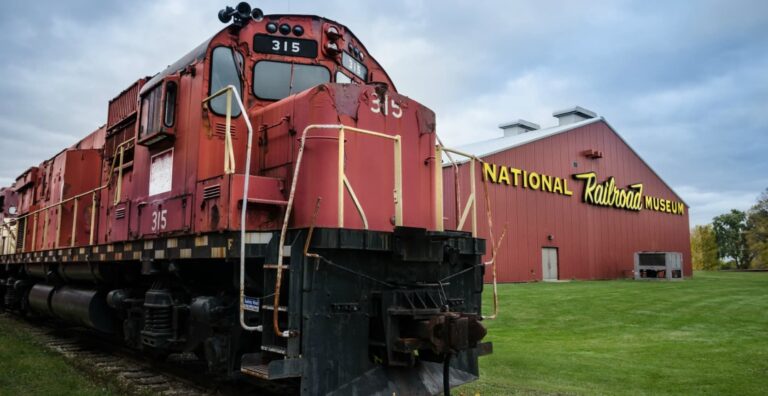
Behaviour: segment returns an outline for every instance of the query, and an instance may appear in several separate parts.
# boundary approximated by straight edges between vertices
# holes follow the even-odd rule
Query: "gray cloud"
[[[400,91],[437,111],[439,130],[447,144],[458,144],[499,135],[496,124],[515,118],[525,118],[544,125],[552,125],[551,111],[578,103],[603,115],[691,206],[691,224],[701,224],[732,207],[746,209],[768,184],[768,74],[768,1],[702,1],[697,3],[640,1],[533,1],[529,2],[409,1],[271,1],[258,3],[268,13],[304,13],[324,15],[348,25],[389,72]],[[138,77],[154,74],[221,28],[215,14],[226,1],[102,2],[79,0],[64,2],[43,1],[7,4],[0,18],[0,91],[5,105],[0,107],[0,185],[7,185],[23,170],[44,160],[105,122],[107,101]]]

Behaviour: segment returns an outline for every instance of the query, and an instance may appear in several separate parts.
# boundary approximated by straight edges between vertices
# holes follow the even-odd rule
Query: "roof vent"
[[[504,131],[504,137],[518,135],[527,132],[540,129],[539,125],[522,119],[518,119],[518,120],[507,123],[502,124],[498,126]]]
[[[586,109],[579,106],[569,108],[553,112],[554,117],[558,118],[559,122],[559,126],[567,125],[579,122],[585,120],[595,118],[598,116],[595,112]]]

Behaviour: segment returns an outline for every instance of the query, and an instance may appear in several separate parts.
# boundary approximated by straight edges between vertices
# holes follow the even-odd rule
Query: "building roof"
[[[585,120],[575,123],[562,126],[558,126],[526,132],[521,134],[509,136],[504,136],[483,141],[468,144],[456,147],[457,150],[471,154],[481,158],[490,155],[539,140],[544,138],[562,133],[573,129],[600,121],[605,121],[602,117]],[[444,165],[450,162],[444,156],[443,161]],[[462,158],[458,163],[466,162],[466,159]]]
[[[465,153],[472,154],[479,158],[485,157],[516,147],[531,143],[552,136],[560,134],[588,125],[599,122],[603,122],[648,168],[679,200],[688,207],[690,207],[674,189],[667,183],[658,174],[626,141],[603,117],[596,117],[565,125],[541,129],[510,136],[504,136],[483,141],[468,144],[452,148]],[[452,156],[456,163],[460,164],[468,161],[468,159],[460,156]],[[451,165],[450,161],[445,153],[443,153],[443,168]]]
[[[517,119],[517,120],[505,123],[500,124],[498,128],[504,129],[509,128],[515,126],[521,126],[528,130],[537,130],[541,128],[540,125],[521,119]]]
[[[553,112],[553,117],[559,117],[571,114],[579,114],[584,116],[588,118],[597,118],[597,114],[594,112],[579,106],[575,106],[569,108],[558,110]]]

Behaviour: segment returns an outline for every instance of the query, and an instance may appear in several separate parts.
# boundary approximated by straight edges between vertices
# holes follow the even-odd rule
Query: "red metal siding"
[[[107,128],[110,129],[132,115],[134,115],[137,109],[137,99],[140,90],[146,81],[146,79],[139,79],[110,101],[108,107]]]
[[[573,179],[572,174],[595,171],[599,182],[613,176],[619,189],[635,183],[643,183],[643,196],[651,196],[676,201],[682,201],[604,122],[598,122],[507,150],[482,158],[487,162],[559,177],[566,180],[574,196],[567,196],[502,184],[489,183],[488,188],[493,216],[494,236],[498,238],[506,222],[508,230],[497,256],[497,278],[503,282],[541,280],[541,247],[554,247],[558,249],[559,279],[610,279],[630,276],[634,266],[634,253],[640,251],[670,251],[683,253],[684,275],[691,276],[688,207],[683,216],[644,209],[638,212],[608,207],[593,206],[582,202],[583,181]],[[455,216],[453,170],[444,168],[446,228],[454,228],[456,224]],[[488,238],[484,199],[480,182],[482,178],[482,167],[478,165],[478,231],[481,237]],[[463,164],[460,175],[462,202],[466,202],[469,193],[468,166]],[[603,151],[603,158],[591,159],[580,153],[589,149]],[[463,230],[470,230],[470,225],[466,224]]]

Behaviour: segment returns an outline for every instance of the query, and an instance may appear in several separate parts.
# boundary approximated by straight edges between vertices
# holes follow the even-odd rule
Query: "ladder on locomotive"
[[[244,354],[241,361],[241,373],[269,380],[300,376],[300,338],[296,330],[287,330],[277,333],[274,328],[275,309],[277,312],[277,327],[281,329],[298,329],[300,322],[300,288],[291,287],[292,279],[300,265],[303,257],[300,250],[294,252],[295,243],[283,245],[282,264],[282,274],[280,282],[281,298],[278,308],[274,306],[274,297],[278,283],[277,278],[278,267],[277,262],[277,246],[275,234],[268,234],[269,238],[263,246],[266,253],[261,273],[262,277],[261,287],[246,288],[247,292],[253,293],[259,288],[261,292],[262,298],[245,297],[242,309],[246,309],[246,319],[259,319],[254,321],[261,324],[255,327],[261,334],[260,352]]]
[[[261,332],[260,352],[246,354],[241,357],[241,373],[265,379],[276,379],[300,376],[300,339],[296,330],[278,332],[278,329],[297,328],[300,320],[300,311],[297,306],[290,307],[291,283],[290,268],[295,267],[302,256],[298,254],[293,254],[291,245],[284,246],[284,241],[291,202],[264,200],[248,196],[250,176],[246,170],[244,180],[244,193],[241,207],[239,318],[241,328],[246,331]],[[274,247],[273,233],[246,233],[246,215],[248,203],[283,206],[286,212],[285,219],[277,248]],[[263,283],[260,298],[246,297],[246,253],[247,237],[257,239],[256,244],[266,245],[266,261],[261,272]],[[224,174],[235,174],[235,161],[231,133],[232,101],[239,106],[241,115],[248,115],[236,86],[228,85],[202,101],[203,106],[218,96],[226,95],[225,153]],[[253,136],[253,129],[248,116],[243,116],[248,130],[245,170],[251,169],[251,159]],[[284,303],[276,307],[272,304],[264,304],[272,297],[279,294],[285,289]],[[247,323],[246,312],[261,316],[260,324],[255,326]],[[257,286],[253,284],[249,290],[253,293]],[[265,239],[260,239],[266,235],[270,236]]]

